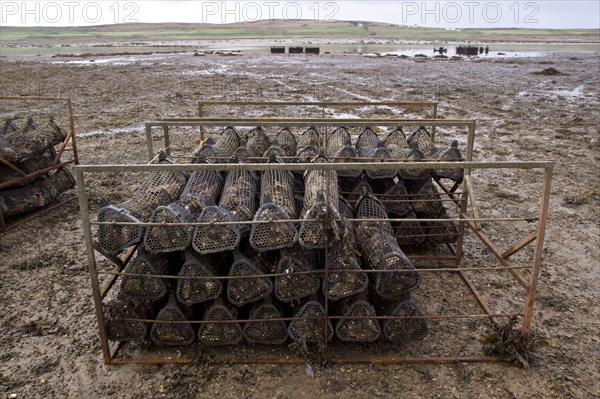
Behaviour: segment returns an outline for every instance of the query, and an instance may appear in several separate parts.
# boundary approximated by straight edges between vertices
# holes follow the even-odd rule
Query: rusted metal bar
[[[170,156],[171,151],[170,150],[171,145],[170,142],[169,126],[165,125],[163,127],[163,132],[165,151],[166,155]]]
[[[71,144],[73,152],[73,156],[75,161],[75,164],[78,165],[79,163],[78,151],[77,147],[75,127],[74,120],[74,115],[71,97],[67,99],[67,104],[69,115],[69,121],[71,133]]]
[[[152,126],[147,123],[145,125],[146,142],[149,162],[153,162],[152,161],[155,155],[154,153],[152,136],[151,131],[151,127]]]
[[[28,175],[12,163],[6,160],[2,157],[0,155],[0,163],[1,163],[14,171],[20,175],[24,177],[25,177]],[[16,179],[17,181],[22,179]]]
[[[537,231],[537,239],[535,245],[534,253],[529,281],[529,289],[528,289],[521,332],[523,336],[528,336],[530,331],[533,314],[533,309],[537,287],[544,244],[545,232],[547,222],[549,203],[553,173],[553,167],[545,168],[544,175],[544,179],[540,207],[540,213]]]
[[[476,199],[472,189],[472,185],[471,176],[469,175],[465,175],[464,177],[465,187],[467,187],[469,194],[469,199],[471,207],[473,214],[476,218],[480,218],[480,214]],[[481,230],[482,226],[480,222],[476,222],[475,225],[477,230]]]
[[[433,111],[432,118],[434,119],[438,119],[438,104],[439,103],[435,102],[433,104]],[[431,141],[432,145],[435,141],[436,131],[436,126],[432,126],[431,133]]]
[[[40,176],[48,172],[59,168],[71,164],[75,163],[75,160],[70,160],[68,161],[62,162],[56,165],[54,165],[26,175],[21,178],[14,179],[0,184],[0,189],[10,186],[23,180],[23,179],[27,179]]]
[[[522,249],[532,242],[536,240],[537,236],[537,232],[532,232],[524,237],[501,254],[502,259],[508,259],[508,258]]]
[[[341,125],[358,126],[412,126],[467,127],[471,126],[474,133],[475,120],[462,119],[416,119],[394,118],[383,119],[367,118],[358,119],[352,118],[230,118],[191,118],[164,118],[157,120],[147,122],[147,125],[154,127],[161,127],[165,125],[171,126],[192,127],[197,127],[202,125],[211,127],[218,126],[280,126],[301,127],[310,126],[319,127],[324,126],[328,127]]]
[[[470,221],[466,221],[466,222],[481,241],[500,262],[504,266],[511,269],[507,269],[517,282],[527,291],[529,291],[529,286],[523,276],[522,276],[511,267],[512,265],[509,261],[503,258],[502,257],[498,249],[484,233],[476,227],[475,223]]]
[[[126,172],[180,171],[220,171],[225,172],[242,170],[263,171],[290,170],[290,171],[321,170],[327,171],[334,170],[354,170],[358,169],[371,170],[393,170],[406,167],[417,170],[448,169],[523,169],[527,170],[547,168],[554,163],[541,161],[535,162],[508,162],[416,162],[409,165],[396,162],[381,162],[363,163],[359,162],[341,163],[292,163],[246,164],[231,163],[219,164],[210,164],[206,163],[198,164],[143,164],[135,165],[131,164],[125,165],[79,165],[75,167],[87,173]]]
[[[29,215],[25,217],[19,218],[7,224],[3,216],[3,212],[0,216],[1,220],[0,225],[1,228],[0,231],[9,231],[23,224],[35,219],[56,209],[76,199],[76,195],[66,199],[65,200],[45,208],[42,208],[38,210],[33,212]]]
[[[183,280],[237,280],[261,278],[282,277],[290,276],[289,274],[283,273],[257,274],[233,276],[184,276],[170,275],[130,273],[119,271],[98,271],[99,276],[100,275],[139,277],[160,279]],[[417,272],[447,272],[481,271],[515,270],[526,269],[530,266],[513,266],[509,267],[486,268],[482,267],[462,268],[419,268]],[[364,269],[358,270],[341,270],[335,272],[341,274],[365,273],[367,274],[372,273],[376,274],[389,273],[393,274],[402,273],[414,273],[413,269],[386,270]],[[299,271],[293,272],[293,275],[315,274],[324,274],[326,270],[311,270],[309,271]],[[454,260],[454,258],[446,260]]]
[[[84,172],[80,169],[75,169],[77,188],[84,238],[88,260],[88,266],[91,282],[96,314],[97,319],[102,350],[105,364],[109,364],[111,360],[111,355],[105,327],[105,322],[102,304],[102,299],[98,277],[98,273],[93,246],[93,242],[88,203],[88,196],[85,189]]]

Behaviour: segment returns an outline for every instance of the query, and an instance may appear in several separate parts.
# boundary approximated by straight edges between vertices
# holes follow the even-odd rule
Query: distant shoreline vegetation
[[[266,39],[289,38],[324,38],[333,39],[443,41],[512,42],[577,43],[599,43],[600,29],[528,29],[520,28],[466,29],[452,29],[403,26],[372,22],[346,21],[334,21],[322,22],[309,20],[293,21],[276,20],[247,23],[221,24],[158,23],[154,24],[139,23],[75,27],[18,27],[4,26],[0,27],[0,43],[63,42],[116,41],[148,40],[153,41],[217,39]]]

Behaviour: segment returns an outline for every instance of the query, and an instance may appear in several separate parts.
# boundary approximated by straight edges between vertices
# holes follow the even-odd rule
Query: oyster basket
[[[43,152],[36,156],[23,162],[13,164],[20,170],[27,174],[31,174],[52,166],[57,153],[54,147],[50,147],[47,151]],[[13,183],[9,186],[12,188],[22,187],[26,186],[40,178],[39,176],[24,179],[22,175],[11,168],[0,163],[0,184],[2,184],[15,179],[20,179],[19,183]],[[47,173],[42,176],[47,176]]]
[[[401,217],[407,214],[411,210],[410,201],[407,190],[402,180],[399,180],[380,197],[380,199],[384,206],[387,212],[395,217]]]
[[[427,216],[437,217],[443,209],[443,203],[440,195],[434,185],[431,178],[428,178],[424,183],[417,181],[410,181],[406,183],[406,188],[411,200],[411,207],[414,212]]]
[[[362,158],[370,158],[373,160],[381,159],[380,160],[390,159],[391,157],[390,153],[379,139],[376,133],[370,128],[365,128],[358,138],[356,144],[358,155]],[[365,172],[370,179],[385,179],[394,178],[398,174],[396,170],[369,170]]]
[[[326,247],[329,241],[339,241],[340,237],[335,234],[343,229],[341,217],[337,208],[339,195],[337,173],[334,171],[310,170],[305,173],[305,184],[304,207],[302,213],[302,218],[306,220],[302,222],[299,233],[299,243],[306,248],[313,249],[322,249]],[[314,159],[312,163],[328,163],[327,159],[322,155]],[[315,219],[317,221],[305,221]]]
[[[299,147],[295,156],[292,160],[293,163],[310,163],[313,159],[319,155],[319,149],[314,145],[307,145],[309,146]],[[305,171],[298,170],[294,170],[293,173],[298,179],[303,181],[303,178]],[[302,191],[304,191],[304,187],[302,187]]]
[[[410,150],[404,157],[407,160],[406,165],[404,165],[398,169],[398,176],[404,180],[424,180],[428,178],[431,174],[430,170],[426,169],[420,169],[410,168],[410,162],[422,162],[425,158],[423,154],[419,149],[417,143],[412,143]]]
[[[325,318],[325,310],[322,304],[315,296],[305,302],[295,315],[288,327],[288,334],[293,341],[301,341],[313,343],[317,343],[325,340],[329,341],[333,338],[334,330],[330,320]],[[327,330],[326,336],[324,338],[325,326]],[[326,327],[324,323],[327,323]]]
[[[163,346],[183,346],[190,345],[195,339],[195,333],[189,321],[191,313],[188,309],[187,313],[182,307],[177,304],[174,295],[171,295],[167,303],[159,312],[150,330],[150,338],[155,344]]]
[[[383,141],[383,144],[390,154],[391,157],[395,159],[401,159],[405,158],[410,151],[410,147],[406,139],[406,137],[401,127],[398,127],[389,133]]]
[[[450,147],[439,155],[438,160],[440,162],[459,162],[464,160],[460,151],[458,148],[458,140],[453,140]],[[464,177],[464,169],[441,169],[432,171],[432,176],[439,178],[445,178],[453,181],[458,184],[462,182]]]
[[[229,172],[226,179],[218,206],[209,206],[204,209],[198,219],[199,222],[219,223],[224,222],[251,221],[256,211],[256,198],[258,187],[258,176],[252,171],[237,170]],[[193,249],[202,254],[213,253],[237,249],[243,235],[249,233],[249,225],[232,223],[224,225],[198,225],[194,231],[192,242]]]
[[[444,208],[437,217],[441,222],[422,222],[424,228],[427,234],[427,239],[434,244],[449,244],[456,243],[459,233],[456,223],[452,221],[448,221],[449,217]]]
[[[394,235],[399,246],[404,247],[416,247],[422,244],[426,238],[425,230],[421,222],[417,221],[412,221],[408,222],[402,221],[392,222],[394,230]],[[411,210],[405,215],[405,219],[416,219],[415,213]]]
[[[14,132],[18,130],[18,126],[15,124],[14,120],[10,118],[6,118],[4,123],[0,128],[0,135],[4,135],[8,133]]]
[[[214,204],[221,192],[224,178],[220,172],[214,171],[195,171],[191,175],[178,201],[165,206],[158,206],[150,218],[152,223],[185,223],[196,222],[203,209],[208,205]],[[146,229],[144,240],[144,245],[147,250],[153,253],[160,253],[184,250],[189,247],[192,241],[193,228],[186,226],[151,226]]]
[[[418,288],[420,281],[420,273],[413,271],[414,267],[397,244],[392,227],[389,221],[363,221],[355,223],[355,228],[357,240],[366,261],[372,269],[381,270],[386,272],[376,274],[376,292],[381,296],[387,298],[398,298],[407,292]],[[383,206],[373,195],[366,193],[359,201],[356,214],[357,219],[367,218],[372,219],[387,219],[387,215]]]
[[[340,251],[336,251],[328,253],[327,263],[328,271],[326,280],[323,285],[323,292],[327,291],[327,296],[330,301],[336,301],[360,293],[365,292],[368,288],[369,280],[367,274],[361,271],[360,263],[353,254],[344,254]]]
[[[342,341],[347,342],[367,342],[369,343],[377,341],[381,335],[381,327],[379,321],[370,317],[376,316],[375,307],[369,303],[365,294],[361,294],[342,305],[337,307],[341,308],[338,314],[347,318],[338,319],[335,329],[336,336]]]
[[[191,158],[190,163],[194,164],[197,163],[205,162],[206,159],[212,159],[218,157],[218,151],[216,147],[215,148],[215,143],[213,139],[209,137],[205,140],[202,143],[199,147],[195,149]]]
[[[280,145],[277,141],[276,139],[270,141],[270,146],[265,152],[263,155],[264,158],[276,157],[280,159],[287,157],[287,153],[286,152]]]
[[[295,156],[297,151],[297,142],[295,137],[288,127],[284,127],[281,131],[278,132],[276,136],[276,140],[279,145],[285,152],[286,156],[291,157]]]
[[[215,264],[208,259],[200,257],[188,250],[185,254],[185,261],[178,275],[181,279],[178,279],[176,293],[178,301],[185,305],[193,305],[211,300],[220,297],[223,291],[223,284],[221,280],[210,278],[220,275],[219,271]]]
[[[216,152],[218,157],[225,158],[232,156],[235,151],[240,145],[240,137],[238,131],[233,127],[227,127],[219,136],[214,144],[214,148]]]
[[[140,342],[145,340],[148,334],[148,328],[147,324],[138,320],[149,316],[145,314],[141,315],[134,305],[123,300],[117,300],[107,304],[105,309],[106,331],[108,339],[112,341],[133,342]]]
[[[37,127],[30,118],[24,127],[16,131],[8,132],[0,136],[0,157],[9,162],[14,163],[23,162],[35,156],[64,141],[67,135],[66,131],[58,126],[51,117],[48,122],[43,126]]]
[[[274,170],[263,172],[261,178],[261,205],[254,217],[254,222],[262,222],[267,221],[271,223],[253,223],[250,235],[250,245],[257,250],[262,251],[279,249],[292,246],[298,240],[298,232],[296,226],[291,222],[272,222],[283,220],[296,219],[296,206],[294,194],[294,178],[292,173],[288,171],[281,171]],[[277,162],[274,157],[270,162]]]
[[[327,145],[327,156],[334,159],[334,162],[354,162],[358,157],[358,153],[356,149],[352,144],[351,136],[345,127],[340,127],[336,129],[329,135]],[[357,178],[362,174],[362,170],[341,170],[337,172],[340,177]]]
[[[60,194],[70,189],[75,185],[75,181],[68,169],[61,167],[48,177],[37,180],[29,186],[0,191],[0,206],[4,215],[9,217],[25,213],[32,210],[44,207],[55,201]]]
[[[163,204],[170,204],[179,197],[187,181],[188,175],[182,172],[172,171],[152,172],[142,186],[136,190],[130,200],[117,206],[110,205],[101,198],[101,208],[98,214],[98,222],[116,222],[139,223],[149,220],[156,207]],[[99,225],[98,230],[98,240],[100,248],[105,252],[111,255],[116,255],[129,247],[142,241],[145,227],[136,225]],[[159,158],[159,164],[167,163],[172,164],[173,160],[160,153]]]
[[[319,133],[315,127],[310,127],[303,132],[300,136],[297,141],[297,148],[298,150],[308,146],[312,146],[317,148],[320,146]]]
[[[164,297],[168,292],[169,288],[169,284],[167,280],[158,276],[170,275],[170,266],[169,259],[164,255],[153,255],[141,249],[138,249],[136,256],[130,261],[125,269],[125,274],[122,278],[120,286],[120,293],[126,298],[135,302],[141,302],[149,300],[158,300]]]
[[[375,298],[376,308],[378,315],[398,317],[398,319],[387,319],[383,322],[382,331],[385,338],[389,341],[395,343],[408,343],[423,340],[428,333],[428,328],[426,319],[422,318],[423,314],[414,302],[410,299],[410,295],[406,295],[398,301],[382,301]]]
[[[229,277],[255,276],[253,277],[228,279],[227,288],[227,298],[230,303],[236,306],[240,306],[260,300],[271,295],[273,290],[273,285],[270,277],[261,277],[259,276],[269,272],[269,266],[258,256],[251,254],[244,256],[237,251],[234,255],[234,261],[229,272]]]
[[[421,126],[415,131],[411,134],[407,141],[408,141],[409,146],[416,144],[418,148],[423,154],[427,158],[432,158],[436,154],[437,150],[432,142],[430,133],[425,127]]]
[[[250,158],[257,158],[262,157],[270,146],[270,142],[264,131],[262,127],[258,126],[247,133],[246,140],[246,144],[247,156]]]
[[[233,345],[240,343],[243,338],[241,324],[237,322],[238,316],[238,311],[232,306],[224,302],[221,298],[217,298],[207,307],[202,320],[209,323],[201,323],[197,335],[198,341],[206,345],[212,346]]]
[[[271,298],[266,298],[259,302],[253,305],[250,310],[249,315],[249,320],[259,320],[261,321],[246,322],[243,329],[243,336],[249,343],[267,345],[281,345],[287,340],[288,336],[286,323],[281,320],[270,320],[283,318],[283,312],[281,306],[272,302]]]
[[[285,273],[285,276],[276,276],[274,280],[274,295],[279,301],[286,302],[292,302],[317,293],[320,287],[320,282],[319,273],[316,267],[316,258],[314,253],[298,247],[291,249],[281,250],[281,258],[277,266],[276,273],[279,274]],[[305,273],[310,271],[314,271],[314,273]]]

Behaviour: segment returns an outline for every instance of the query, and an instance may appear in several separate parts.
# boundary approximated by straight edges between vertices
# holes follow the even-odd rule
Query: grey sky
[[[399,24],[449,28],[504,27],[541,28],[600,28],[600,2],[593,0],[567,1],[480,1],[390,1],[304,0],[288,1],[265,0],[247,1],[202,1],[144,0],[140,1],[114,0],[79,1],[75,0],[36,1],[0,0],[0,24],[8,26],[71,26],[134,22],[156,22],[227,23],[268,19],[305,19],[322,21],[331,19],[375,21]]]

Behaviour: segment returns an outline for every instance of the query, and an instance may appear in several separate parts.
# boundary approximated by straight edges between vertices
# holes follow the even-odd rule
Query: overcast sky
[[[122,1],[112,0],[81,1],[71,0],[44,1],[0,0],[0,23],[4,26],[74,26],[134,22],[180,22],[203,23],[228,23],[269,19],[350,20],[377,21],[398,24],[449,28],[504,27],[539,28],[600,28],[600,2],[596,0],[564,1],[442,1],[352,1],[346,0],[330,1],[304,0],[290,1],[263,0],[251,1],[205,1],[187,0],[183,1],[165,0]]]

